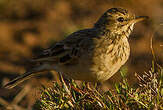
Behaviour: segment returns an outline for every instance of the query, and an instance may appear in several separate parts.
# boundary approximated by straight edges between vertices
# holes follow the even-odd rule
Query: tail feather
[[[44,65],[41,65],[32,69],[29,71],[28,71],[14,79],[7,83],[4,87],[5,88],[11,89],[25,80],[28,79],[33,75],[35,74],[33,73],[36,73],[48,70],[48,65],[44,64],[46,65],[42,64]]]
[[[32,75],[34,72],[29,72],[31,71],[27,72],[22,75],[21,75],[7,83],[4,87],[10,89],[14,88],[14,87],[27,79],[29,79]]]

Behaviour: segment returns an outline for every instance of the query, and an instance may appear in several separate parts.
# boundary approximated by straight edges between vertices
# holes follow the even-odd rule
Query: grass
[[[141,76],[135,73],[135,77],[139,80],[136,87],[130,87],[127,80],[125,75],[122,71],[120,72],[123,79],[123,81],[115,84],[115,89],[113,90],[109,90],[105,92],[100,91],[97,87],[91,90],[87,88],[85,83],[83,82],[82,86],[80,88],[72,79],[69,84],[69,88],[70,92],[69,94],[67,93],[63,86],[61,86],[56,82],[54,82],[53,87],[49,88],[43,87],[41,96],[40,98],[35,105],[34,108],[43,110],[47,109],[50,110],[61,109],[66,110],[64,109],[90,110],[95,109],[106,110],[104,109],[115,110],[113,109],[120,110],[128,109],[135,110],[156,110],[163,109],[163,68],[158,65],[153,63],[152,69],[147,72],[144,72]]]

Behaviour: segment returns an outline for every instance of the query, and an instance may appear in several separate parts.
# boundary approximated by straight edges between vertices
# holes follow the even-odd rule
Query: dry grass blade
[[[104,93],[98,91],[98,89],[94,90],[91,90],[87,88],[83,84],[83,87],[78,87],[75,82],[70,82],[70,86],[72,89],[70,88],[70,92],[72,95],[70,98],[67,92],[64,91],[67,91],[56,83],[54,84],[54,88],[48,89],[43,90],[43,94],[41,97],[39,105],[42,106],[39,108],[53,110],[49,108],[54,108],[55,106],[56,110],[59,104],[59,109],[103,109],[115,109],[119,110],[126,109],[131,109],[135,108],[136,109],[162,109],[162,102],[163,100],[161,95],[161,87],[162,83],[157,83],[161,80],[159,76],[160,72],[160,70],[159,70],[154,73],[150,71],[148,72],[143,73],[143,77],[142,77],[136,73],[135,74],[138,79],[139,79],[139,83],[137,84],[141,85],[136,88],[130,87],[127,82],[127,81],[124,76],[123,78],[124,82],[115,85],[115,90],[111,91],[108,91]],[[68,102],[73,102],[72,97],[73,97],[75,101],[75,102],[72,107]],[[64,96],[65,98],[62,97]],[[60,102],[62,103],[57,103]]]

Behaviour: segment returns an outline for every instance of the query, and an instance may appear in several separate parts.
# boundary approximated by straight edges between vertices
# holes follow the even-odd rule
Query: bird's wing
[[[47,49],[43,50],[43,52],[36,58],[31,61],[38,63],[37,62],[41,63],[38,65],[37,65],[28,71],[23,74],[12,80],[3,87],[8,88],[12,88],[26,79],[38,72],[42,72],[43,71],[48,70],[48,68],[51,68],[49,63],[46,62],[51,62],[61,64],[74,64],[74,62],[76,63],[84,50],[86,54],[86,52],[92,44],[92,37],[91,39],[92,33],[91,35],[92,31],[90,30],[83,30],[74,33],[69,36],[64,40],[55,44],[55,45]],[[45,62],[47,63],[44,63]]]
[[[35,62],[52,62],[56,63],[61,64],[73,63],[74,59],[77,60],[78,60],[78,59],[82,53],[82,51],[86,51],[88,48],[90,44],[91,46],[92,41],[92,37],[91,39],[92,34],[91,30],[81,30],[83,31],[78,31],[74,33],[69,36],[64,40],[55,44],[55,45],[47,49],[43,50],[43,51],[38,57],[33,60]]]

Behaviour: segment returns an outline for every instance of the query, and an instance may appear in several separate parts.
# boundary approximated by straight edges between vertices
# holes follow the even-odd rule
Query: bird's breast
[[[101,43],[101,48],[100,46],[95,49],[93,60],[94,64],[92,68],[93,71],[95,71],[97,79],[100,81],[103,81],[108,79],[112,76],[119,70],[122,65],[124,65],[128,58],[130,54],[130,49],[128,41],[129,40],[125,37],[123,37],[123,38],[117,41],[103,41],[103,43]]]

